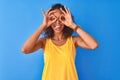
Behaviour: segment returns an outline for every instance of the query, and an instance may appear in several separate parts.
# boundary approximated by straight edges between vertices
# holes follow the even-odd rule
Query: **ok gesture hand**
[[[56,17],[51,13],[54,13],[55,11],[56,10],[50,11],[50,8],[46,13],[45,15],[45,13],[43,9],[42,8],[42,13],[44,17],[43,24],[44,25],[47,27],[48,27],[53,23],[56,21]]]
[[[75,23],[73,22],[70,10],[65,7],[64,6],[65,10],[65,12],[61,7],[60,9],[63,13],[61,16],[61,21],[62,23],[69,27],[73,29],[72,25]],[[64,20],[62,20],[63,18],[62,17],[64,17]]]

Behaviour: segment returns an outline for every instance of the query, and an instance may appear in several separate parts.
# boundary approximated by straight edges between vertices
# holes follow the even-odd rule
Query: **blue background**
[[[79,78],[79,80],[120,80],[120,40],[119,42],[120,36],[120,2],[116,0],[63,0],[12,0],[0,0],[0,80],[41,80],[42,72],[44,64],[43,56],[43,52],[41,48],[37,51],[31,54],[24,54],[21,52],[21,48],[26,40],[30,37],[30,35],[36,31],[42,22],[43,18],[42,14],[41,13],[41,8],[42,8],[46,11],[51,5],[58,2],[63,4],[70,8],[71,11],[74,16],[76,23],[77,24],[81,25],[83,29],[84,30],[93,36],[99,43],[99,47],[95,50],[89,50],[81,48],[77,48],[76,62],[75,62]]]

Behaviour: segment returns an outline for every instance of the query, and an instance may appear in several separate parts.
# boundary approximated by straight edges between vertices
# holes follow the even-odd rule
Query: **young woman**
[[[22,48],[22,52],[26,54],[28,54],[36,51],[41,48],[43,49],[44,53],[44,68],[42,78],[42,80],[78,80],[78,77],[75,65],[75,61],[76,49],[78,47],[80,47],[93,50],[97,48],[98,47],[98,43],[97,42],[91,35],[86,32],[79,26],[75,24],[71,14],[70,10],[64,6],[60,4],[56,4],[52,6],[45,14],[43,10],[42,9],[42,13],[44,17],[44,19],[42,25],[40,26],[36,32],[34,32],[26,42]],[[80,35],[78,36],[72,36],[72,34],[74,31],[78,33]],[[39,37],[43,31],[44,32],[44,36],[43,38],[39,38]]]

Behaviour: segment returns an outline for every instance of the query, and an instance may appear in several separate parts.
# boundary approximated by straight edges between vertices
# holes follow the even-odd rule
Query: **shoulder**
[[[78,47],[78,42],[79,44],[83,43],[83,41],[81,37],[79,36],[72,36],[73,41],[76,47]]]
[[[79,36],[72,36],[73,41],[75,42]]]
[[[44,51],[46,43],[49,38],[42,38],[43,47],[42,48]]]
[[[77,47],[76,43],[78,36],[72,36],[72,39],[74,43],[75,47]]]
[[[72,36],[72,37],[74,41],[81,40],[82,40],[80,36]]]
[[[46,43],[46,38],[41,38],[41,39],[44,45],[45,41]]]

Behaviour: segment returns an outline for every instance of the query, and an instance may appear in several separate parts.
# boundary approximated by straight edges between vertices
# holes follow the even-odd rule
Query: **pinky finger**
[[[63,14],[66,14],[65,10],[64,12],[62,8],[59,9],[61,10]]]
[[[70,9],[68,7],[68,11],[71,15]]]
[[[41,9],[43,17],[44,15],[45,17],[45,13],[43,9]]]

